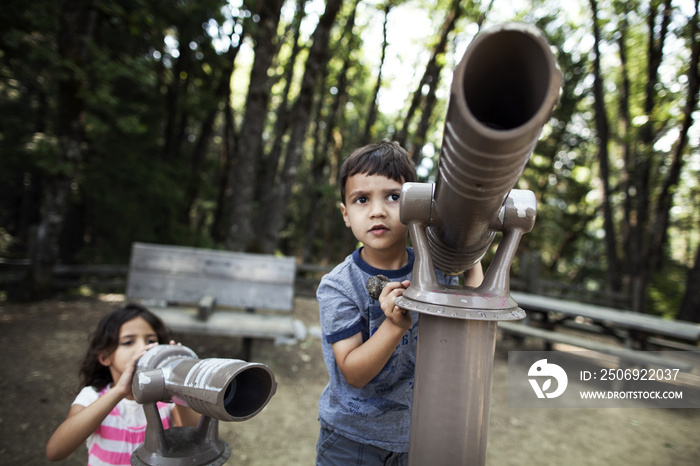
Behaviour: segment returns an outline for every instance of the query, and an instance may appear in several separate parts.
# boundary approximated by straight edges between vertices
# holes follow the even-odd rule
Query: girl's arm
[[[201,415],[193,410],[187,407],[176,405],[173,411],[173,418],[175,425],[179,427],[184,426],[188,426],[195,427],[198,425]]]
[[[403,290],[411,284],[407,281],[401,282],[391,282],[386,284],[379,299],[382,309],[387,317],[377,330],[368,340],[363,343],[361,332],[346,339],[337,342],[332,345],[335,358],[339,368],[348,384],[355,388],[361,388],[378,375],[388,361],[407,330],[411,328],[412,320],[410,313],[399,308],[394,305],[395,298],[403,294]]]
[[[88,406],[74,405],[70,408],[67,418],[56,430],[49,440],[46,447],[46,457],[51,461],[60,461],[66,458],[76,450],[99,426],[120,400],[124,398],[124,393],[115,386],[102,396]]]
[[[119,378],[112,388],[88,406],[76,405],[72,406],[65,421],[58,427],[47,443],[46,450],[47,459],[54,461],[60,461],[66,458],[76,450],[98,427],[115,406],[124,398],[131,397],[132,393],[131,385],[136,363],[144,353],[156,344],[148,345],[140,354],[132,358]]]

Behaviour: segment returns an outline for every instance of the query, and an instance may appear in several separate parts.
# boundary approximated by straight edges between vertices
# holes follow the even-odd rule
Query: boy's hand
[[[405,330],[411,329],[412,324],[412,320],[410,312],[395,305],[395,299],[403,294],[404,290],[410,286],[410,281],[406,280],[402,282],[390,282],[385,285],[380,295],[378,300],[385,315],[393,324]]]

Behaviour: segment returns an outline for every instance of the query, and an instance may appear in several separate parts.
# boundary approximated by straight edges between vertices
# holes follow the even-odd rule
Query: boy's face
[[[407,233],[407,227],[400,222],[399,202],[402,184],[381,175],[356,174],[348,178],[345,187],[345,198],[341,204],[341,210],[346,226],[350,227],[356,239],[361,242],[369,252],[391,252],[394,247],[397,254],[405,252]]]

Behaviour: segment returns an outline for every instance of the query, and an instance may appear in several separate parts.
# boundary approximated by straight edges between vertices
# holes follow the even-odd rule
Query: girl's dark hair
[[[396,142],[383,141],[379,143],[367,145],[356,150],[345,160],[340,171],[340,186],[341,202],[345,203],[345,186],[348,178],[357,174],[376,175],[381,175],[400,183],[413,182],[417,179],[414,165],[408,153]]]
[[[102,365],[99,360],[101,355],[110,355],[117,349],[119,342],[119,336],[122,325],[138,317],[142,318],[152,327],[158,338],[158,343],[163,344],[169,342],[168,331],[163,322],[154,314],[142,305],[134,303],[126,303],[103,317],[92,335],[91,340],[80,370],[81,387],[92,386],[99,391],[113,381],[109,367]]]

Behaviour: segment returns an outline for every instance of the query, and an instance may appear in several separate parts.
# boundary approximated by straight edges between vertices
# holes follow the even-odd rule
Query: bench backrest
[[[187,247],[139,243],[134,243],[132,247],[126,294],[130,298],[164,300],[170,303],[195,304],[204,296],[215,297],[217,306],[260,308],[290,311],[293,307],[296,262],[294,258]]]

